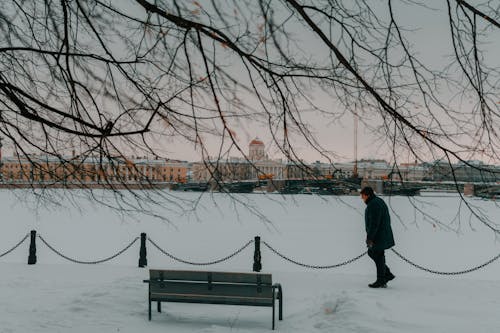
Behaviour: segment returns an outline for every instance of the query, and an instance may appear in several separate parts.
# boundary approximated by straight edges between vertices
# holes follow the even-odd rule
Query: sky
[[[428,1],[422,3],[428,7],[408,6],[401,5],[398,1],[394,3],[394,11],[399,24],[405,27],[403,33],[417,56],[431,69],[438,70],[446,66],[449,62],[452,55],[452,49],[446,4],[442,2],[437,3]],[[309,124],[311,130],[326,151],[334,152],[334,159],[338,161],[352,161],[354,157],[354,117],[349,113],[337,118],[322,115],[304,116],[305,121]],[[358,159],[365,158],[379,158],[392,159],[390,143],[378,134],[373,132],[373,127],[381,124],[380,116],[373,116],[372,111],[360,110],[360,120],[358,124]],[[237,135],[238,142],[245,150],[250,141],[256,137],[264,141],[271,157],[278,158],[282,157],[277,148],[273,145],[271,137],[267,128],[249,122],[242,126],[236,125],[233,129]],[[327,109],[342,112],[344,107],[338,103],[332,95],[318,91],[310,91],[310,95],[318,105]],[[295,140],[295,150],[307,161],[324,160],[326,159],[309,147],[303,140]],[[496,43],[495,36],[500,34],[492,34],[486,41],[485,48],[488,52],[488,62],[500,69],[500,61],[493,56],[500,53],[500,43]],[[443,100],[464,111],[472,106],[471,101],[464,97],[465,103],[459,103],[459,97],[452,95],[443,88],[438,94]],[[191,149],[174,145],[165,147],[174,155],[187,160],[197,160],[197,154]],[[318,42],[307,38],[308,34],[302,31],[296,31],[295,35],[305,50],[325,50],[316,43]],[[411,162],[415,159],[410,153],[400,155],[400,162]],[[382,12],[387,9],[386,2],[378,2],[379,8],[375,4],[375,10]],[[210,145],[218,148],[218,139],[207,139]],[[428,154],[423,157],[432,160],[436,157]],[[478,155],[468,157],[482,159]],[[322,54],[314,54],[320,59]]]
[[[319,86],[305,82],[304,87],[299,88],[317,105],[329,113],[323,114],[306,110],[304,104],[297,104],[300,116],[321,147],[321,152],[316,151],[304,139],[290,131],[291,142],[300,159],[310,162],[318,160],[327,161],[320,153],[324,152],[336,162],[352,161],[354,157],[354,117],[337,99],[331,86]],[[432,70],[441,70],[449,63],[451,52],[450,32],[445,2],[424,1],[420,7],[407,2],[393,1],[396,20],[404,27],[403,32],[414,53]],[[382,125],[382,117],[370,107],[357,106],[354,98],[354,105],[347,106],[357,110],[359,116],[357,142],[358,159],[377,158],[393,160],[390,140],[386,134],[374,131]],[[291,20],[286,26],[290,34],[294,39],[287,52],[324,64],[329,69],[337,62],[328,60],[328,49],[313,37],[309,29]],[[273,141],[265,116],[257,121],[243,120],[236,122],[228,121],[230,128],[242,150],[246,152],[250,141],[258,136],[266,145],[268,155],[272,158],[284,158]],[[201,159],[199,146],[181,139],[183,129],[178,132],[173,131],[167,135],[150,137],[149,142],[159,155],[174,159],[197,161]],[[458,111],[468,113],[476,98],[468,96],[451,95],[446,82],[435,89],[436,95]],[[500,52],[500,32],[490,30],[483,46],[487,52],[485,60],[493,68],[500,69],[500,60],[497,56]],[[227,49],[217,44],[220,50],[216,51],[221,64],[237,78],[248,85],[249,81],[245,76],[243,66],[238,67],[230,62]],[[134,2],[114,2],[132,16],[145,18],[145,10]],[[212,156],[217,155],[221,142],[220,136],[207,136],[203,140]],[[181,3],[189,8],[193,17],[202,16],[199,11],[210,2],[206,0]],[[248,111],[263,112],[257,101],[244,92],[238,91],[238,97],[248,103]],[[387,1],[371,2],[372,9],[383,19],[387,19]],[[413,104],[407,107],[407,118],[418,116],[425,125],[437,126],[423,116],[416,105],[413,114]],[[399,162],[412,162],[415,158],[406,149],[398,148],[396,152]],[[433,155],[427,151],[425,145],[420,144],[420,156],[425,160],[432,160],[443,157]],[[149,155],[146,151],[137,152],[125,143],[120,145],[126,155]],[[251,29],[259,29],[259,23],[263,19],[257,15],[249,18]],[[361,72],[368,81],[374,76],[373,69],[368,66],[361,68]],[[12,143],[5,142],[4,155],[12,154]],[[177,73],[181,78],[175,84],[183,84],[188,74],[184,72]],[[286,20],[287,11],[277,13],[276,19]],[[203,74],[203,63],[196,63],[193,68]],[[356,25],[352,30],[358,33],[369,33]],[[466,159],[480,158],[480,156],[464,153]],[[276,130],[278,140],[282,140],[283,129]],[[449,127],[451,132],[462,130],[468,134],[467,129]],[[413,98],[414,90],[408,88],[404,92]],[[125,57],[123,50],[116,46],[116,53]],[[469,122],[463,119],[464,125],[474,127],[473,120]],[[159,121],[159,129],[163,130],[169,126]],[[453,138],[460,143],[467,139],[459,136]],[[103,103],[103,108],[113,109],[113,105]],[[444,143],[452,149],[457,149],[451,142]],[[233,22],[241,32],[247,29]],[[228,155],[238,155],[237,149],[233,149]],[[188,114],[192,111],[188,108],[179,110]],[[221,124],[214,121],[214,128],[220,128]],[[498,116],[493,121],[492,128],[498,123]],[[402,54],[392,54],[393,59],[397,59]],[[345,51],[345,45],[339,45],[340,51]],[[484,162],[499,164],[498,160]],[[414,103],[423,103],[416,97]],[[141,138],[137,135],[136,140],[141,144]],[[200,61],[199,57],[193,56],[193,60]],[[353,2],[341,2],[347,6]],[[371,83],[379,86],[379,80]],[[273,121],[280,122],[280,118],[276,117]],[[480,24],[481,29],[485,27],[484,23]],[[383,86],[379,91],[385,93]],[[137,27],[136,33],[143,28]],[[66,153],[71,153],[72,146]]]

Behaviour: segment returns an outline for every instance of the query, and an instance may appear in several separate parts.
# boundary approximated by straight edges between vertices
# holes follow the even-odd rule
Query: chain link
[[[302,263],[288,257],[282,254],[275,249],[266,242],[264,240],[262,243],[271,251],[285,260],[297,265],[308,268],[315,269],[326,269],[335,268],[349,264],[363,257],[367,253],[366,251],[361,254],[358,256],[338,264],[328,265],[320,266],[322,265],[311,265]]]
[[[459,275],[468,273],[481,269],[497,260],[499,257],[500,259],[500,254],[499,254],[486,262],[482,264],[466,270],[461,271],[449,272],[438,271],[427,268],[426,268],[415,263],[406,258],[395,250],[391,249],[392,253],[393,252],[404,261],[409,264],[421,270],[431,273],[441,275]]]
[[[0,253],[0,258],[8,254],[13,251],[23,243],[30,235],[30,233],[27,233],[24,238],[18,242],[15,246],[5,252],[1,254]]]
[[[140,237],[137,237],[129,244],[123,249],[119,251],[115,254],[109,257],[100,260],[90,261],[83,261],[71,258],[63,254],[48,243],[47,242],[41,235],[37,235],[40,239],[47,247],[60,256],[65,259],[79,264],[97,264],[105,262],[113,259],[120,255],[130,248],[139,238]]]
[[[255,241],[254,240],[250,240],[244,245],[240,248],[231,254],[225,257],[220,259],[207,262],[194,262],[186,260],[181,259],[169,253],[163,249],[158,245],[150,238],[148,236],[148,241],[161,252],[169,257],[174,260],[183,263],[191,265],[200,266],[206,266],[215,264],[223,262],[228,260],[232,258],[240,253],[251,244]]]

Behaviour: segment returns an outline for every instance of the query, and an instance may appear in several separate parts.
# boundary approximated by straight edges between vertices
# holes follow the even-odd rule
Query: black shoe
[[[395,278],[395,274],[394,276],[393,274],[389,272],[389,273],[385,275],[385,278],[386,282],[393,280]]]
[[[386,288],[387,286],[385,281],[378,280],[376,281],[375,282],[368,285],[371,288]]]

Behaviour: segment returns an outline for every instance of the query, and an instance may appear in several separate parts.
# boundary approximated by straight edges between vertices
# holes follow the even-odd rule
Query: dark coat
[[[372,248],[374,250],[384,250],[390,248],[395,245],[394,239],[391,227],[388,207],[382,199],[376,196],[369,197],[366,202],[367,206],[365,212],[365,227],[367,235],[367,240],[372,240],[374,244]]]

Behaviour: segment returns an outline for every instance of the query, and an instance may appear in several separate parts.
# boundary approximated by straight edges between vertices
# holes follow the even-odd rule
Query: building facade
[[[78,157],[60,157],[34,155],[25,157],[18,156],[1,159],[0,180],[4,183],[86,183],[128,183],[151,182],[186,182],[189,164],[183,161],[156,159],[130,159],[118,158],[114,159],[91,157],[82,158]]]
[[[258,137],[249,142],[247,158],[241,157],[231,157],[224,160],[210,159],[198,162],[192,164],[192,177],[194,182],[207,182],[213,180],[220,182],[245,181],[255,181],[265,179],[282,179],[285,174],[285,166],[281,160],[270,160],[265,152],[265,145]]]
[[[490,165],[484,164],[483,162],[474,160],[452,164],[450,165],[447,161],[441,160],[435,160],[437,161],[422,163],[425,170],[424,180],[431,181],[447,181],[493,183],[500,182],[500,166]]]

